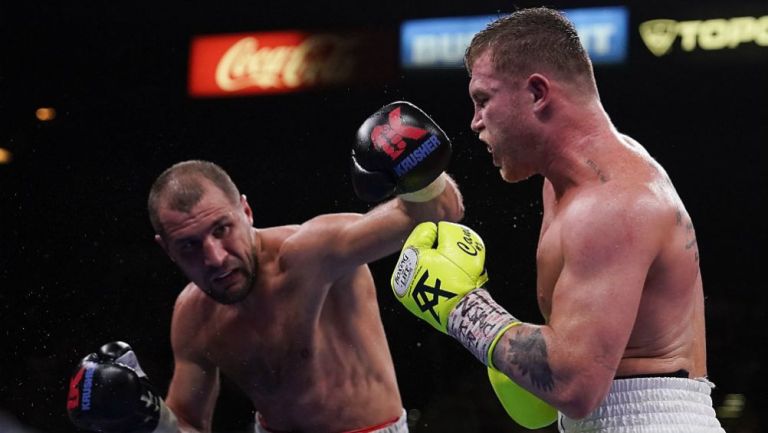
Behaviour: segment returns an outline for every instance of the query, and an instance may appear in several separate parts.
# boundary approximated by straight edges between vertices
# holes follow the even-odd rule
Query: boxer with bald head
[[[358,194],[371,202],[398,195],[365,214],[341,213],[318,216],[298,225],[254,229],[252,207],[223,169],[210,161],[184,161],[170,167],[157,178],[149,194],[148,209],[157,242],[190,281],[177,298],[173,314],[171,336],[175,367],[164,403],[148,381],[129,345],[112,342],[82,361],[70,385],[69,415],[80,428],[110,432],[209,432],[222,373],[238,384],[258,412],[257,430],[267,432],[407,432],[407,423],[379,311],[374,282],[367,264],[398,251],[410,230],[420,221],[459,220],[463,215],[462,198],[453,180],[443,172],[451,154],[448,138],[425,114],[411,104],[400,102],[385,106],[365,122],[358,133],[353,155],[353,183]]]

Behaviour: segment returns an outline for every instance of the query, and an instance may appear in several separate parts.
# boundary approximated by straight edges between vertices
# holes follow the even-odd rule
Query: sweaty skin
[[[605,292],[589,292],[594,298],[608,300],[603,306],[611,311],[603,313],[621,325],[632,325],[615,376],[672,372],[685,368],[692,378],[706,376],[704,336],[703,295],[695,233],[690,219],[667,175],[637,144],[625,136],[625,142],[617,145],[617,161],[613,164],[608,157],[595,157],[604,161],[593,165],[605,179],[572,190],[560,200],[556,199],[551,182],[545,180],[543,191],[544,212],[537,254],[537,293],[540,309],[547,322],[555,327],[555,320],[574,322],[574,317],[554,316],[553,301],[567,303],[583,301],[567,292],[570,286],[581,284],[602,288]],[[586,274],[620,260],[626,260],[630,271],[637,271],[636,279],[623,287],[615,287],[614,276],[594,277]],[[574,261],[574,276],[566,272],[565,256]],[[603,316],[596,303],[590,310],[594,316]],[[611,321],[601,317],[597,324],[610,325]],[[624,258],[613,256],[623,252],[628,255]],[[640,247],[636,254],[630,250],[635,246]],[[628,316],[623,321],[618,318],[622,313]],[[651,221],[638,222],[640,217]],[[563,293],[554,291],[563,286]],[[582,248],[571,252],[570,247]],[[569,253],[584,255],[572,257]]]
[[[537,253],[537,296],[545,325],[523,324],[506,331],[493,353],[494,366],[571,418],[585,417],[601,403],[616,376],[669,373],[685,368],[692,377],[706,376],[703,294],[695,232],[691,220],[666,173],[637,142],[617,132],[602,108],[594,86],[564,78],[556,72],[521,74],[501,73],[494,69],[489,52],[482,53],[473,64],[469,91],[476,108],[471,127],[488,147],[504,181],[516,182],[537,174],[543,175],[543,218]]]
[[[373,279],[366,263],[396,252],[413,226],[421,220],[460,219],[463,213],[460,195],[451,180],[444,193],[430,202],[416,204],[394,199],[365,214],[335,214],[319,216],[303,224],[262,229],[252,228],[252,212],[244,196],[239,204],[230,204],[221,192],[210,184],[201,200],[187,214],[161,206],[159,213],[166,235],[158,240],[174,261],[192,281],[178,297],[173,316],[171,337],[176,365],[166,401],[178,418],[183,431],[210,431],[221,371],[239,385],[272,430],[288,431],[337,432],[375,425],[396,419],[401,414],[402,404],[377,302]]]

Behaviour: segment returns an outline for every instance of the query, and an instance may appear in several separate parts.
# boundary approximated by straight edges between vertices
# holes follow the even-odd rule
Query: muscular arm
[[[196,353],[195,344],[193,340],[195,329],[187,318],[189,314],[184,292],[177,301],[172,324],[171,337],[175,362],[174,372],[166,399],[166,404],[176,415],[181,432],[210,432],[214,408],[219,391],[219,373],[217,368],[203,357],[201,353]]]
[[[501,339],[493,354],[494,365],[521,385],[569,416],[579,418],[588,414],[598,405],[608,391],[634,325],[646,274],[658,251],[660,234],[657,211],[652,201],[635,197],[614,197],[610,200],[588,199],[576,204],[563,215],[560,239],[563,257],[563,267],[553,289],[551,314],[548,323],[542,326],[527,324],[511,328]]]
[[[375,261],[399,250],[411,230],[420,222],[445,220],[458,221],[463,217],[463,204],[461,195],[453,180],[446,174],[442,174],[447,178],[446,187],[442,194],[427,202],[410,202],[395,198],[378,206],[365,214],[336,214],[324,215],[313,219],[303,225],[296,240],[302,240],[295,244],[293,249],[300,254],[310,254],[316,257],[319,251],[323,253],[325,259],[319,264],[322,270],[332,279],[345,274],[358,266]]]
[[[175,368],[166,403],[176,416],[182,432],[210,432],[214,407],[219,388],[218,371],[214,368],[204,368],[199,364],[188,360],[176,359]]]
[[[408,201],[398,198],[389,201],[345,225],[341,230],[338,244],[335,249],[336,256],[343,261],[358,257],[355,267],[364,263],[368,263],[398,251],[412,229],[420,222],[446,220],[455,222],[460,220],[463,216],[463,202],[459,191],[454,182],[447,174],[443,174],[447,179],[445,191],[441,195],[430,201],[421,203]]]

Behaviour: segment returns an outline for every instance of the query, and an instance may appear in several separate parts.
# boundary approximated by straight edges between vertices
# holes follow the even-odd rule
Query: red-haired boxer
[[[410,310],[434,325],[458,339],[488,367],[492,382],[510,415],[530,415],[532,400],[518,391],[526,389],[561,412],[559,429],[564,432],[723,432],[712,406],[706,365],[704,299],[695,232],[691,219],[665,171],[639,143],[616,131],[600,102],[591,63],[572,24],[556,11],[544,8],[523,9],[498,19],[474,37],[466,53],[474,112],[471,127],[487,146],[504,181],[517,182],[536,174],[544,175],[543,216],[537,254],[537,296],[545,324],[522,323],[495,303],[483,286],[487,277],[471,246],[483,244],[470,230],[444,223],[419,225],[407,243],[393,277],[393,289]],[[435,317],[414,307],[425,287],[434,287],[439,279],[442,295],[431,298]],[[541,424],[555,420],[545,408],[536,406]]]
[[[139,366],[134,352],[124,343],[111,343],[83,360],[73,377],[68,405],[71,419],[82,428],[107,432],[210,432],[221,372],[238,384],[258,412],[257,430],[268,432],[407,432],[407,424],[380,315],[374,285],[367,263],[397,252],[410,231],[421,221],[458,220],[463,216],[462,198],[454,182],[444,172],[451,154],[449,139],[425,113],[409,103],[397,102],[381,108],[361,125],[353,152],[353,184],[358,195],[372,201],[398,195],[365,214],[339,213],[318,216],[300,225],[254,229],[252,208],[224,170],[209,161],[185,161],[172,166],[158,177],[149,193],[148,207],[157,242],[191,281],[178,297],[173,314],[171,336],[175,367],[165,402],[159,398]]]

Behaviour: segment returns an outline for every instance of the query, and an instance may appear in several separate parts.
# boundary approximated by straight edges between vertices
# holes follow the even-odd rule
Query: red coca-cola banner
[[[364,34],[347,35],[328,33],[283,32],[264,33],[200,36],[192,40],[190,51],[189,94],[198,97],[291,92],[311,88],[385,79],[396,70],[395,45],[382,35]]]

